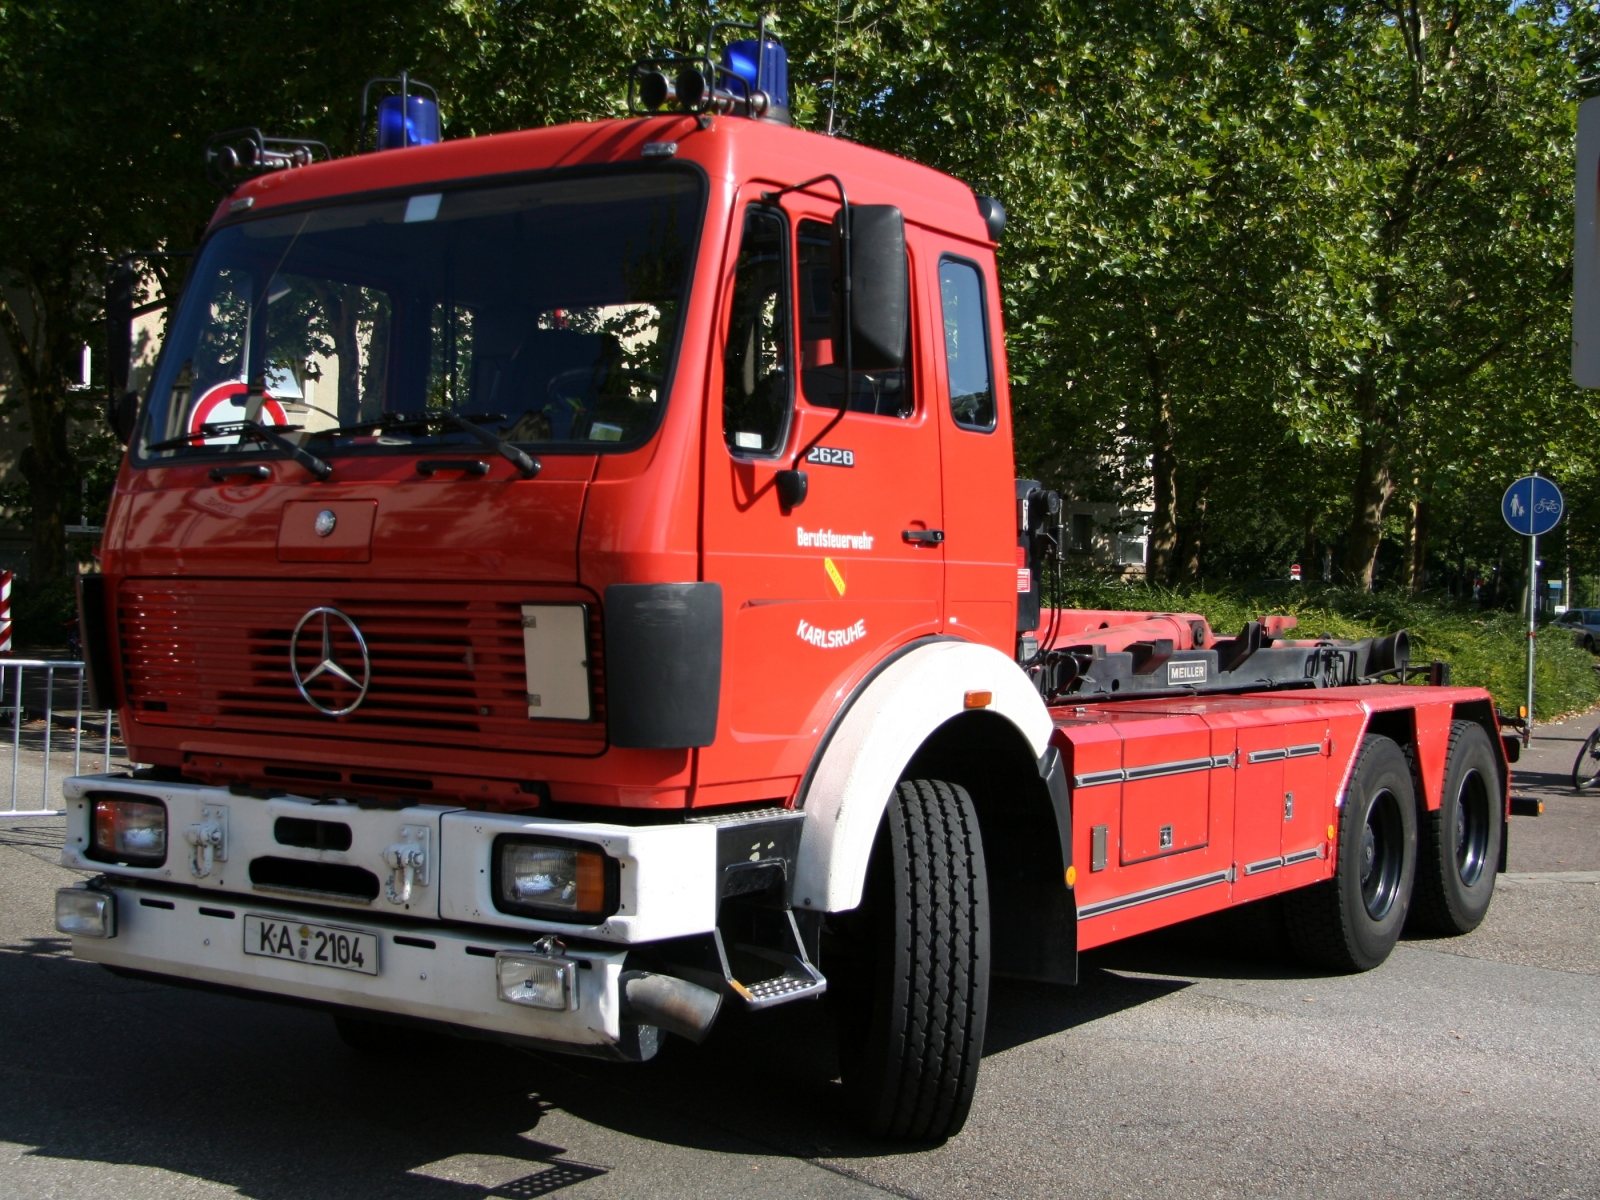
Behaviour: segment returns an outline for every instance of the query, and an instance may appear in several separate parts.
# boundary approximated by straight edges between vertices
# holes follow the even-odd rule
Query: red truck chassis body
[[[74,927],[76,953],[124,969],[397,1019],[420,1017],[551,1046],[648,1058],[650,1027],[692,1028],[646,994],[663,979],[757,1006],[821,990],[830,945],[872,904],[906,780],[939,780],[978,816],[992,910],[984,972],[1072,982],[1077,952],[1244,902],[1332,883],[1340,866],[1341,814],[1363,746],[1387,737],[1408,755],[1421,827],[1442,808],[1453,735],[1475,724],[1493,747],[1494,846],[1503,853],[1508,766],[1494,708],[1482,690],[1441,685],[1274,686],[1194,687],[1246,653],[1191,614],[1044,611],[1019,652],[1019,595],[1037,597],[1040,568],[1019,521],[994,229],[968,187],[936,171],[863,147],[751,118],[681,115],[563,126],[299,166],[246,181],[220,204],[207,238],[356,201],[447,213],[455,195],[543,180],[585,182],[671,172],[697,204],[670,376],[657,382],[648,428],[632,442],[597,422],[588,437],[528,445],[537,473],[460,437],[449,451],[372,446],[330,459],[325,479],[283,453],[160,452],[148,430],[122,465],[85,614],[86,634],[139,774],[71,780],[67,862],[105,871],[117,927]],[[909,327],[895,406],[824,407],[809,382],[833,362],[819,257],[803,257],[834,222],[845,190],[852,205],[902,213]],[[728,333],[758,209],[782,252],[786,397],[776,446],[727,427],[738,351]],[[605,860],[573,886],[604,890],[605,907],[567,917],[501,903],[502,841],[586,845]],[[1177,653],[1198,671],[1129,697],[1045,688],[1024,668],[1070,646],[1074,673],[1128,654],[1121,679]],[[267,941],[315,919],[364,931],[383,946],[383,973],[323,970]],[[535,633],[566,612],[588,687],[572,717],[542,717]],[[107,796],[165,807],[165,860],[104,851]],[[534,939],[571,1009],[540,1012],[505,991]],[[196,949],[210,912],[247,920],[245,954]],[[425,996],[410,967],[461,945]],[[756,984],[738,945],[784,969]],[[800,466],[810,487],[785,503],[780,475]],[[320,649],[361,694],[312,671]],[[1268,648],[1292,644],[1269,619],[1257,632]],[[537,327],[556,338],[565,310],[546,308]],[[710,936],[723,956],[695,959],[690,943]],[[478,316],[479,359],[492,353],[489,319]],[[971,408],[975,354],[989,391]],[[392,378],[408,350],[396,335]]]

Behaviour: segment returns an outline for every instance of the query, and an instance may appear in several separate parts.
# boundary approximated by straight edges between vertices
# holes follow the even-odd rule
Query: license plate
[[[244,949],[247,954],[284,959],[371,975],[379,974],[377,938],[373,933],[345,928],[246,914],[244,924]]]

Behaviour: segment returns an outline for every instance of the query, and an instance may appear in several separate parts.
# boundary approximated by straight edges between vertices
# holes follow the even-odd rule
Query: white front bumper
[[[552,1012],[499,1000],[495,952],[528,950],[529,939],[485,929],[471,930],[407,922],[363,920],[358,913],[314,912],[284,906],[109,882],[101,889],[115,896],[115,935],[109,938],[73,937],[75,958],[207,984],[441,1022],[497,1034],[598,1049],[616,1046],[625,1034],[618,1017],[618,981],[627,948],[571,950],[568,956],[578,962],[576,1009]],[[355,928],[375,933],[379,946],[379,974],[372,976],[291,960],[247,955],[243,946],[246,914]]]
[[[528,814],[487,813],[420,803],[402,809],[368,808],[287,794],[262,800],[214,786],[146,781],[104,775],[72,777],[66,781],[67,825],[62,865],[131,880],[145,879],[203,889],[243,903],[285,895],[290,889],[261,887],[252,881],[252,861],[262,857],[369,871],[382,884],[373,900],[324,894],[298,897],[313,904],[348,907],[358,922],[360,913],[407,915],[622,944],[635,944],[709,932],[717,921],[717,829],[706,823],[642,826],[559,820]],[[596,926],[557,922],[498,911],[491,895],[491,857],[501,836],[550,837],[592,845],[619,863],[618,910]],[[158,801],[167,809],[168,851],[163,865],[145,868],[111,865],[90,858],[90,809],[97,793]],[[425,837],[430,863],[404,903],[391,900],[385,849],[408,839]],[[278,842],[280,818],[338,823],[349,828],[350,847],[344,850],[312,849]],[[219,823],[227,833],[208,871],[200,875],[184,835],[189,825],[207,821]]]
[[[115,896],[114,937],[73,936],[74,956],[85,960],[189,981],[439,1022],[628,1057],[638,1029],[619,1022],[618,978],[629,946],[711,932],[716,923],[717,829],[705,822],[639,827],[479,812],[422,803],[398,809],[321,802],[295,795],[251,796],[216,787],[105,775],[66,780],[67,826],[62,865],[105,874],[102,890]],[[617,911],[593,926],[499,912],[490,891],[496,839],[507,836],[556,838],[595,846],[618,863]],[[244,917],[249,915],[372,931],[379,943],[380,971],[376,976],[244,953]],[[167,812],[167,854],[164,863],[146,868],[104,863],[90,856],[94,798],[111,794],[159,802]],[[499,999],[495,953],[526,953],[543,934],[585,943],[566,955],[576,961],[577,1005],[571,1012],[537,1009]],[[376,895],[340,894],[257,881],[256,865],[285,862],[361,875]],[[348,826],[347,847],[338,851],[284,843],[284,819]],[[426,848],[427,863],[402,897],[384,850],[406,840]],[[226,833],[209,860],[192,850],[184,835],[189,826],[210,822]]]

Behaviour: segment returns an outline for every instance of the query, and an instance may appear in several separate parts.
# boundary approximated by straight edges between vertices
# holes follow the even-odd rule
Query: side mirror
[[[122,259],[112,270],[106,279],[105,298],[107,385],[107,419],[113,430],[126,446],[131,436],[134,418],[137,414],[137,395],[133,396],[131,408],[124,423],[123,409],[128,406],[128,382],[133,340],[132,332],[134,299],[137,283],[137,274],[130,259]]]
[[[804,502],[808,493],[808,474],[804,471],[793,469],[777,471],[775,479],[780,506],[785,514]]]
[[[908,279],[903,214],[897,207],[884,205],[850,206],[849,279],[844,279],[844,210],[836,216],[834,224],[834,279],[849,290],[848,306],[840,297],[834,305],[833,358],[841,368],[848,361],[854,370],[896,370],[904,365],[909,319]],[[845,311],[849,310],[849,329],[845,328]]]

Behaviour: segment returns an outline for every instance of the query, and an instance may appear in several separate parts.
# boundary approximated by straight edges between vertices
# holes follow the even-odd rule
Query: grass
[[[1452,684],[1486,688],[1503,711],[1514,712],[1524,700],[1526,619],[1508,611],[1485,610],[1432,598],[1415,598],[1391,592],[1366,593],[1318,584],[1176,586],[1080,579],[1066,581],[1064,602],[1067,607],[1199,613],[1220,636],[1232,636],[1249,620],[1268,614],[1286,614],[1298,617],[1297,636],[1330,635],[1341,638],[1383,636],[1404,628],[1411,637],[1413,663],[1442,660],[1451,664]],[[1538,640],[1535,686],[1537,721],[1549,721],[1594,707],[1600,700],[1600,678],[1593,658],[1566,635],[1546,625]]]

